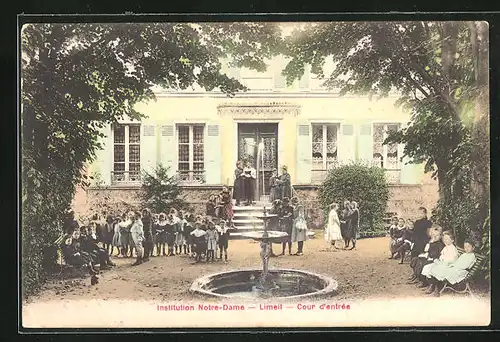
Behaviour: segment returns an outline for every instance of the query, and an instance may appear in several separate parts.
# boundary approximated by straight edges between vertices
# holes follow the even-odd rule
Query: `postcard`
[[[486,326],[490,324],[489,46],[488,22],[443,21],[249,22],[41,23],[24,18],[19,29],[21,184],[20,250],[21,328],[164,328],[185,330],[191,328],[290,328]]]

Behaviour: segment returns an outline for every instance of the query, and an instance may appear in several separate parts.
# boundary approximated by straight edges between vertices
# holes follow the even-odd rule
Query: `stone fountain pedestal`
[[[324,296],[335,294],[338,286],[334,279],[321,275],[299,270],[287,269],[269,269],[269,259],[271,255],[271,246],[272,242],[288,236],[287,232],[273,231],[267,231],[268,221],[277,215],[268,213],[264,207],[263,215],[258,217],[264,221],[264,230],[244,233],[245,237],[260,242],[260,255],[262,262],[262,270],[252,269],[223,272],[210,275],[198,279],[191,285],[190,292],[212,297],[227,298],[298,298]]]

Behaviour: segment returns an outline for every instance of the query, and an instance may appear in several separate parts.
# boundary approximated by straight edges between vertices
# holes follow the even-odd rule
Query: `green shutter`
[[[207,184],[212,185],[217,185],[222,183],[221,180],[222,174],[221,169],[222,155],[221,151],[220,130],[220,126],[216,123],[208,123],[205,127],[205,131],[204,154],[205,180]]]
[[[308,122],[302,122],[297,125],[297,137],[296,146],[297,150],[296,161],[296,183],[301,184],[311,184],[312,153],[311,127]]]
[[[113,169],[113,147],[113,137],[112,132],[111,125],[108,125],[102,130],[106,137],[101,138],[100,141],[102,145],[102,149],[97,152],[96,161],[99,168],[100,177],[103,185],[111,185],[111,172]]]
[[[358,143],[358,159],[362,162],[371,165],[373,157],[372,124],[363,124],[359,126]]]
[[[175,126],[173,123],[166,123],[160,126],[160,161],[163,166],[169,169],[169,175],[175,175],[177,171],[177,164],[176,166],[177,158],[176,133]]]
[[[355,142],[354,126],[351,124],[342,124],[340,128],[340,133],[339,137],[340,137],[338,145],[338,155],[340,164],[347,164],[355,160],[355,150],[356,146]]]
[[[151,174],[153,171],[157,163],[156,158],[157,154],[156,125],[152,124],[145,124],[141,126],[140,149],[141,153],[140,154],[141,170],[145,171]]]

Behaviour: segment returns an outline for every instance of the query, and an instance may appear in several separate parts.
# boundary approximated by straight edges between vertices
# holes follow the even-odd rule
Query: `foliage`
[[[311,23],[298,28],[286,38],[286,53],[291,58],[284,71],[288,84],[301,77],[308,63],[311,67],[311,72],[319,76],[329,88],[339,87],[341,94],[352,93],[383,97],[393,92],[399,95],[398,104],[411,111],[412,115],[409,125],[398,132],[391,132],[384,143],[396,143],[405,144],[404,154],[415,163],[425,162],[427,171],[432,171],[439,182],[440,200],[436,211],[438,219],[445,228],[455,230],[461,238],[473,231],[475,235],[483,234],[483,225],[489,209],[489,166],[487,157],[489,153],[488,134],[488,63],[487,59],[488,33],[487,23],[481,22],[416,22],[333,22]],[[332,72],[325,74],[324,67],[326,59],[332,61],[335,66]]]
[[[23,271],[21,282],[22,298],[38,289],[40,283],[44,281],[51,270],[51,266],[55,264],[57,255],[53,243],[62,233],[62,227],[64,218],[62,214],[68,209],[74,194],[70,189],[65,186],[65,179],[67,175],[62,174],[55,166],[51,166],[42,173],[33,169],[29,169],[29,176],[26,180],[30,185],[22,188],[22,206],[21,255],[21,267]]]
[[[82,181],[81,171],[86,164],[94,160],[96,151],[101,148],[102,128],[123,119],[139,120],[145,116],[134,109],[138,102],[155,99],[153,90],[155,86],[177,90],[187,89],[195,84],[207,90],[219,90],[229,96],[246,88],[237,81],[222,73],[220,58],[228,55],[227,44],[221,45],[222,38],[233,40],[237,27],[205,24],[191,25],[186,23],[114,24],[65,24],[27,24],[22,27],[21,40],[22,178],[22,275],[23,296],[35,292],[45,276],[41,253],[55,238],[62,223],[64,211],[69,208],[77,185]],[[251,24],[251,30],[243,33],[247,38],[264,33],[271,44],[275,35],[272,25]],[[257,64],[262,59],[258,56],[253,58],[240,58],[240,63]],[[234,47],[248,48],[254,45],[241,42]],[[209,36],[217,30],[217,39],[213,42]]]
[[[169,176],[169,169],[160,164],[158,164],[151,174],[143,170],[142,195],[143,206],[151,209],[155,213],[168,213],[169,208],[174,208],[178,210],[190,208],[182,196],[182,191],[178,184],[177,176]]]
[[[389,197],[389,189],[384,170],[378,167],[371,167],[356,163],[349,165],[340,166],[330,170],[320,189],[319,194],[320,202],[326,215],[328,215],[328,206],[335,201],[342,208],[344,200],[357,201],[360,212],[360,230],[380,231],[384,230],[384,223],[383,219],[387,208],[387,204]]]

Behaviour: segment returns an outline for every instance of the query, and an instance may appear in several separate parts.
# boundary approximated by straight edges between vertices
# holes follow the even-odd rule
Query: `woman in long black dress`
[[[357,235],[359,231],[360,218],[359,214],[359,210],[357,202],[353,201],[351,201],[351,208],[352,212],[351,223],[351,231],[352,235],[351,238],[352,244],[353,244],[351,249],[355,249],[356,247]]]
[[[243,168],[244,170],[243,164],[241,161],[237,161],[236,166],[236,168],[234,172],[235,177],[234,181],[233,194],[233,198],[236,202],[236,206],[239,206],[241,201],[245,199],[244,188],[245,190],[245,179],[243,173]]]
[[[350,201],[346,200],[345,202],[344,200],[344,208],[342,211],[340,220],[341,222],[341,231],[345,244],[344,249],[345,249],[349,247],[349,243],[352,237],[352,211],[350,205]]]

